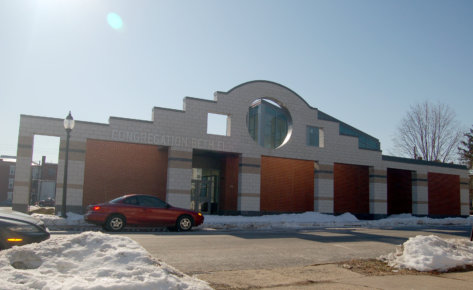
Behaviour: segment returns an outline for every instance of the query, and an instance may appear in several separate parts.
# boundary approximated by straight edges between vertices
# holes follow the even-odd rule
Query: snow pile
[[[397,268],[403,268],[412,269],[420,271],[431,271],[435,270],[443,272],[456,267],[468,265],[473,265],[473,243],[466,239],[443,239],[433,234],[428,236],[418,236],[411,238],[402,245],[400,249],[396,249],[396,253],[391,253],[385,256],[381,256],[379,259],[387,262],[389,266]]]
[[[267,229],[290,228],[306,228],[326,226],[344,226],[348,225],[359,224],[359,221],[356,217],[349,213],[337,216],[330,215],[313,212],[306,212],[301,214],[282,214],[276,215],[252,216],[220,216],[206,215],[203,227],[219,229]]]
[[[86,222],[85,223],[84,217],[83,215],[75,214],[77,213],[68,212],[67,214],[67,218],[65,219],[59,216],[53,215],[33,213],[31,216],[38,219],[42,220],[48,228],[53,228],[59,226],[88,226],[92,225]]]
[[[188,276],[163,263],[152,258],[150,254],[132,239],[116,235],[109,235],[97,232],[86,232],[76,235],[52,236],[49,240],[36,244],[31,244],[19,247],[17,246],[0,252],[0,289],[139,289],[211,289],[206,282]]]
[[[384,219],[374,220],[358,220],[354,215],[347,213],[337,216],[329,214],[323,214],[316,212],[307,212],[300,214],[287,214],[254,216],[224,216],[206,215],[204,223],[200,228],[228,229],[274,229],[291,228],[296,229],[335,226],[341,227],[345,226],[380,227],[411,226],[440,225],[473,225],[473,217],[463,218],[459,217],[455,218],[449,218],[437,219],[426,217],[416,217],[409,214],[393,215]]]
[[[416,217],[411,214],[400,214],[396,215],[392,215],[384,219],[366,222],[367,225],[383,227],[392,226],[405,226],[428,225],[469,225],[473,224],[473,217],[464,218],[460,217],[436,219],[427,217]]]
[[[209,229],[228,230],[257,230],[280,229],[305,229],[334,226],[339,227],[361,226],[362,227],[383,227],[439,225],[473,225],[473,217],[463,218],[462,217],[437,219],[426,217],[416,217],[409,214],[392,215],[384,219],[374,220],[358,220],[354,215],[347,213],[337,216],[329,214],[324,214],[316,212],[306,212],[299,214],[286,214],[255,216],[228,216],[206,215],[204,224],[195,229],[207,230]],[[84,228],[92,230],[95,226],[85,222],[82,215],[69,212],[66,220],[59,216],[43,214],[32,214],[33,217],[41,219],[50,230],[54,230],[64,228],[73,228],[76,226],[83,231]]]

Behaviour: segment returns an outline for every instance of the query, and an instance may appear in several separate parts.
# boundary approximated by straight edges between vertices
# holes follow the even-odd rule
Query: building
[[[47,163],[45,155],[42,158],[42,162],[31,162],[30,193],[29,204],[34,204],[42,200],[55,199],[56,193],[57,164],[53,163]],[[16,156],[6,156],[2,155],[0,159],[0,204],[8,205],[12,203],[12,199],[14,186],[16,166]]]
[[[70,140],[67,198],[68,210],[82,212],[88,204],[100,202],[128,193],[140,193],[153,194],[175,206],[198,209],[208,213],[231,214],[252,214],[315,211],[336,214],[350,212],[361,217],[382,217],[389,214],[404,213],[434,216],[464,216],[469,215],[468,172],[465,166],[417,160],[382,155],[379,140],[309,105],[304,99],[288,88],[276,83],[265,81],[252,81],[235,87],[227,92],[215,92],[214,101],[185,97],[182,110],[154,107],[150,121],[110,117],[108,124],[77,121]],[[22,115],[20,119],[18,154],[13,201],[14,209],[25,211],[29,197],[29,176],[34,134],[61,137],[57,189],[57,205],[61,204],[66,135],[62,119]],[[214,130],[211,125],[214,119],[224,125],[222,130]]]
[[[43,156],[40,164],[33,165],[32,168],[31,187],[30,204],[35,204],[41,201],[56,198],[56,190],[57,168],[57,164],[53,163],[46,163],[46,156]]]
[[[16,161],[15,157],[2,155],[0,158],[0,204],[10,204],[12,200],[14,184]]]

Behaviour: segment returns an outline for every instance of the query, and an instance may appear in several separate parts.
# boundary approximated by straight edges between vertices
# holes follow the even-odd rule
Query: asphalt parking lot
[[[471,228],[467,226],[444,226],[430,227],[412,227],[383,229],[371,228],[329,228],[305,230],[257,231],[195,231],[188,233],[156,232],[143,233],[139,232],[122,233],[138,242],[154,256],[188,274],[200,274],[221,271],[267,269],[294,267],[332,263],[353,259],[362,259],[375,258],[394,251],[397,246],[403,243],[410,237],[433,234],[443,237],[456,238],[461,238],[469,237]]]

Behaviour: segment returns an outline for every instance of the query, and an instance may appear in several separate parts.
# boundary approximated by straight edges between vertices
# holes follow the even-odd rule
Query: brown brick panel
[[[314,165],[313,161],[268,157],[262,157],[261,162],[261,180],[260,209],[264,212],[302,212],[314,210]]]
[[[349,212],[355,214],[369,214],[369,167],[356,165],[334,163],[334,213],[340,214],[342,213]]]
[[[388,214],[412,213],[412,171],[388,168],[387,171],[387,180],[388,210]]]
[[[220,198],[220,210],[229,211],[236,211],[238,206],[238,186],[239,164],[239,156],[228,155],[224,159],[225,164],[223,165],[224,170],[223,174],[224,178],[222,184]]]
[[[87,147],[85,159],[85,169],[83,193],[83,202],[84,206],[109,200],[125,194],[135,193],[150,194],[155,195],[166,201],[166,192],[167,170],[168,150],[153,145],[135,144],[118,142],[95,140],[87,140]]]
[[[434,173],[428,173],[428,194],[429,200],[428,205],[429,211],[429,215],[461,215],[460,196],[460,177],[457,175]]]

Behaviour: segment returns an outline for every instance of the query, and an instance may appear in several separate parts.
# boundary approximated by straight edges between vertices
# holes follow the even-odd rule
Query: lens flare
[[[111,28],[118,30],[122,28],[123,26],[123,22],[121,17],[117,14],[113,12],[109,12],[107,16],[107,21]]]

